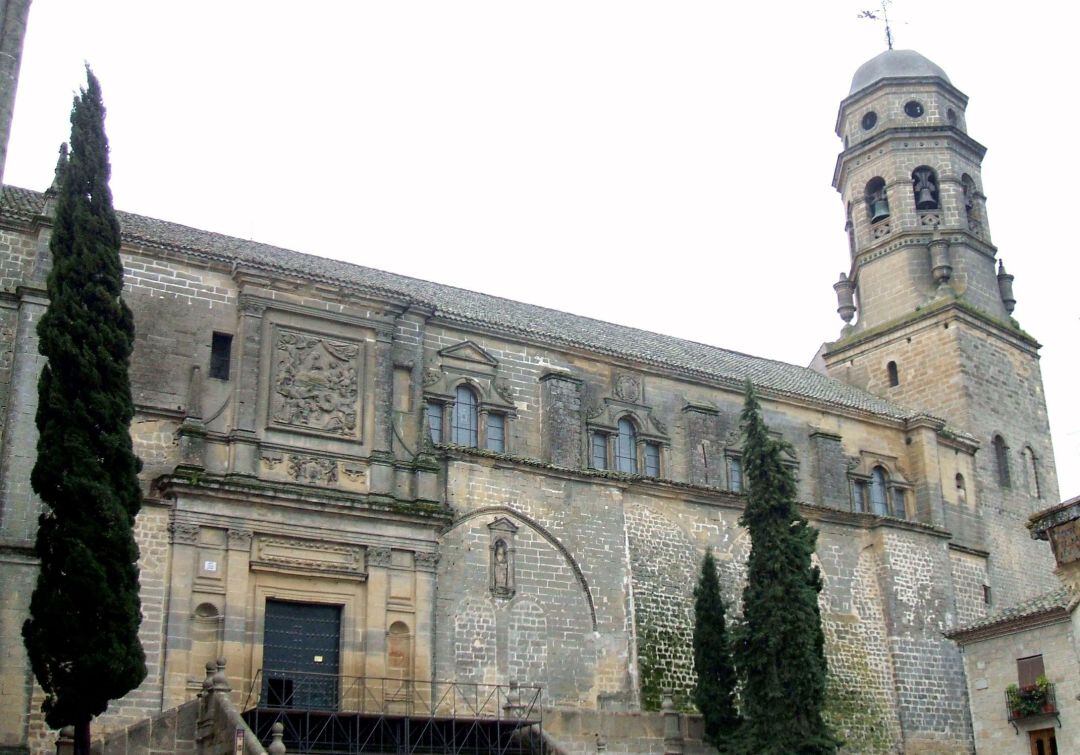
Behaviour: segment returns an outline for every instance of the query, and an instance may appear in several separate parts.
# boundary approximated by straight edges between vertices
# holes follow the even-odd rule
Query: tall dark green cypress
[[[838,745],[821,716],[826,686],[827,666],[818,600],[822,585],[820,573],[810,560],[815,550],[817,533],[797,511],[796,484],[792,471],[782,462],[786,443],[771,437],[762,418],[759,403],[752,387],[748,382],[742,418],[744,437],[742,464],[749,497],[740,522],[748,531],[752,542],[743,597],[743,621],[735,648],[735,658],[740,680],[743,723],[739,737],[739,751],[747,753],[803,754],[834,753]]]
[[[735,703],[735,690],[736,680],[727,628],[725,607],[722,599],[715,560],[709,549],[703,559],[699,580],[694,592],[695,602],[695,619],[693,636],[694,662],[697,681],[693,694],[693,700],[704,719],[704,739],[722,752],[726,752],[731,738],[739,726],[740,720]]]
[[[49,304],[38,325],[39,351],[47,360],[39,380],[37,460],[31,475],[32,486],[44,503],[35,547],[41,566],[22,633],[33,670],[47,696],[42,707],[49,727],[76,727],[76,752],[88,752],[90,719],[104,712],[108,704],[139,685],[146,675],[145,658],[138,636],[140,617],[138,551],[132,528],[141,503],[139,480],[140,463],[133,452],[129,429],[134,411],[127,371],[134,340],[133,316],[121,298],[120,233],[108,184],[110,172],[100,85],[87,67],[88,84],[75,98],[71,113],[70,157],[61,168],[51,245],[52,265],[47,284]]]

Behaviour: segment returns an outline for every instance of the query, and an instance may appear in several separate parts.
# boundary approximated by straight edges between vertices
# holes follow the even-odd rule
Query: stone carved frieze
[[[273,566],[314,571],[344,572],[359,574],[363,574],[363,551],[360,546],[345,544],[286,537],[260,537],[257,541],[253,561],[264,567]]]
[[[288,463],[288,473],[295,481],[312,484],[338,482],[338,463],[334,460],[321,457],[290,455]]]
[[[184,522],[173,522],[168,525],[172,543],[190,544],[194,544],[198,541],[199,527],[197,524]]]
[[[261,455],[261,459],[267,468],[273,470],[276,466],[284,461],[284,455],[273,453],[265,453]]]
[[[362,481],[366,476],[366,470],[364,467],[354,464],[342,464],[342,471],[348,480],[355,482]]]
[[[439,561],[439,554],[432,552],[414,552],[414,558],[415,568],[420,571],[435,571]]]
[[[229,529],[227,532],[228,548],[232,549],[249,550],[253,536],[252,531],[243,529]]]
[[[358,430],[357,408],[359,384],[359,365],[360,345],[280,328],[275,331],[274,347],[274,371],[270,403],[271,422],[276,426],[291,427],[333,436],[356,437]]]
[[[260,301],[246,297],[241,297],[239,304],[239,308],[243,313],[255,316],[262,316],[265,312],[266,308],[266,304]]]
[[[376,566],[377,567],[385,567],[390,565],[391,561],[391,550],[389,547],[377,546],[371,546],[366,549],[366,559],[368,567]]]

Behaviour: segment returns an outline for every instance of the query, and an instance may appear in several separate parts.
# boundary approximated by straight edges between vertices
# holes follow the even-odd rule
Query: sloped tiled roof
[[[684,371],[703,380],[739,387],[746,378],[772,392],[900,420],[910,419],[920,414],[806,368],[521,302],[386,272],[376,269],[245,240],[125,212],[117,212],[125,243],[164,247],[228,263],[239,262],[267,269],[406,298],[433,308],[439,316],[456,321],[534,337],[548,343],[581,347],[596,352]],[[41,212],[44,202],[43,193],[4,185],[0,205],[0,213],[16,220],[29,220]]]
[[[1049,618],[1057,614],[1065,617],[1071,597],[1067,589],[1063,586],[1001,610],[969,624],[947,632],[946,637],[964,639],[989,632],[996,628],[1044,616]]]

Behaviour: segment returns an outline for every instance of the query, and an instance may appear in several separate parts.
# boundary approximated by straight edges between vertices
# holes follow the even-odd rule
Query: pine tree
[[[821,574],[811,561],[818,534],[797,511],[795,475],[783,463],[784,442],[771,438],[763,421],[755,392],[748,382],[742,420],[744,439],[742,462],[748,489],[747,505],[739,523],[748,530],[752,542],[743,597],[743,621],[736,644],[735,658],[740,677],[743,724],[739,734],[739,750],[748,753],[804,754],[835,753],[838,743],[822,719],[827,670],[818,599],[822,586]]]
[[[694,660],[697,682],[692,699],[704,718],[704,740],[724,753],[731,736],[738,728],[740,722],[734,695],[736,681],[726,623],[725,608],[721,594],[715,560],[710,549],[703,559],[699,580],[694,592],[695,602],[695,618],[693,638]]]
[[[41,565],[23,634],[33,671],[46,695],[42,708],[49,727],[76,726],[76,752],[89,752],[90,719],[104,712],[110,700],[118,699],[142,682],[146,674],[145,657],[138,636],[140,617],[138,551],[132,530],[142,500],[139,482],[140,463],[133,452],[129,429],[134,411],[127,372],[134,339],[133,316],[121,298],[120,234],[108,183],[110,171],[99,82],[87,67],[88,85],[75,98],[71,113],[71,151],[66,165],[62,165],[51,244],[52,265],[47,284],[49,305],[38,326],[39,351],[47,360],[39,380],[39,403],[36,417],[39,439],[31,483],[44,504],[35,547]]]

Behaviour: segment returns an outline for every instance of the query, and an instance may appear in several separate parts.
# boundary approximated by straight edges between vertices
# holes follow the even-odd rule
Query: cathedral
[[[130,432],[143,465],[145,500],[137,524],[147,678],[96,723],[102,733],[127,727],[191,701],[202,688],[207,662],[220,658],[237,707],[341,707],[358,704],[348,691],[380,682],[379,702],[387,710],[433,682],[537,689],[547,731],[570,752],[596,751],[599,739],[564,722],[692,706],[692,589],[706,548],[717,556],[725,599],[738,616],[749,541],[737,523],[744,504],[738,419],[747,378],[757,387],[769,428],[789,443],[803,515],[820,531],[816,559],[824,580],[821,604],[829,666],[828,717],[850,752],[971,753],[975,743],[960,649],[944,633],[1055,587],[1050,551],[1023,527],[1029,515],[1059,501],[1037,344],[1013,317],[1012,276],[999,264],[984,200],[981,145],[969,132],[966,97],[941,68],[915,51],[889,50],[858,67],[835,123],[842,144],[833,178],[846,218],[850,257],[836,285],[840,333],[802,367],[122,212],[125,295],[137,322],[131,376],[137,415]],[[38,356],[35,327],[44,310],[54,192],[4,186],[0,200],[0,740],[0,751],[41,753],[53,746],[19,636],[36,573],[33,545],[39,507],[28,480],[35,456]]]

